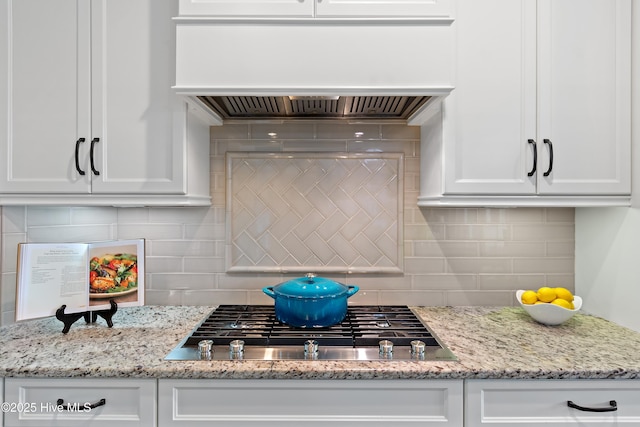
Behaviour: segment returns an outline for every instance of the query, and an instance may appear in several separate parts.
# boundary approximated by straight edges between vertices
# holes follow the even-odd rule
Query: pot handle
[[[346,294],[346,298],[348,298],[352,296],[356,293],[358,292],[359,288],[358,286],[350,285],[348,285],[349,290],[348,290]]]
[[[276,297],[276,295],[274,291],[273,292],[273,287],[266,287],[262,289],[265,294],[273,298],[274,300]]]

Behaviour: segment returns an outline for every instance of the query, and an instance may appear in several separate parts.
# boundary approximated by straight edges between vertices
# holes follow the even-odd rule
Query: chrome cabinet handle
[[[94,147],[96,143],[101,139],[97,138],[94,138],[91,142],[90,151],[90,163],[91,169],[94,175],[100,175],[99,171],[95,169],[94,162]]]
[[[106,405],[106,400],[105,397],[94,403],[82,403],[84,404],[77,403],[73,404],[69,403],[65,404],[63,399],[59,398],[56,403],[59,408],[61,405],[63,410],[72,411],[76,411],[84,409],[94,409],[100,406]]]
[[[610,407],[598,408],[584,407],[577,405],[571,401],[567,401],[567,403],[568,407],[576,409],[581,411],[592,412],[610,412],[617,411],[617,403],[614,399],[609,402]]]
[[[543,175],[546,177],[551,173],[553,166],[553,147],[552,143],[549,139],[545,139],[543,140],[544,144],[550,145],[549,146],[549,153],[550,155],[549,166],[547,170]]]
[[[85,175],[85,171],[84,171],[80,168],[79,159],[79,148],[80,144],[85,142],[85,138],[80,138],[76,141],[75,150],[75,165],[76,169],[80,176],[81,175]]]
[[[528,142],[529,144],[533,144],[533,155],[534,153],[533,164],[532,169],[528,172],[528,176],[530,177],[534,175],[536,171],[537,167],[537,146],[535,140],[529,138]]]

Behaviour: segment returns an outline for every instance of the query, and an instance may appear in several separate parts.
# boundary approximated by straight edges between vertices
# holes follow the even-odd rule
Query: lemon
[[[545,302],[551,302],[556,299],[556,294],[555,290],[549,287],[540,287],[537,292],[537,296],[538,300]]]
[[[537,294],[535,291],[531,290],[526,290],[526,291],[522,293],[521,298],[522,303],[525,304],[534,304],[538,301]]]
[[[574,309],[574,307],[573,303],[561,298],[557,298],[550,303],[553,304],[572,310]]]
[[[554,288],[557,298],[558,298],[571,302],[575,299],[573,295],[568,289],[560,287],[558,287]]]

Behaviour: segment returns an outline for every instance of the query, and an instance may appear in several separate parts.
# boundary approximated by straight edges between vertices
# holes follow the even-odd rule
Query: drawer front
[[[68,426],[152,426],[156,425],[156,379],[141,380],[117,379],[64,379],[6,378],[4,402],[12,406],[14,410],[5,411],[5,427],[14,426],[41,426],[45,427]],[[97,404],[104,398],[104,404],[92,408],[85,404]],[[58,399],[62,399],[63,403],[58,405]]]
[[[465,384],[465,407],[466,427],[487,426],[523,425],[528,427],[539,426],[549,427],[571,425],[585,425],[603,427],[623,425],[640,425],[640,381],[632,380],[468,380]],[[570,407],[568,401],[578,406],[588,409],[607,409],[607,412],[592,412]],[[611,405],[611,401],[615,401],[615,410]]]
[[[378,425],[437,425],[443,427],[462,426],[462,381],[400,380],[396,381],[356,380],[159,380],[159,426],[258,426],[263,427],[312,425],[316,427],[333,426],[365,425],[371,423]]]

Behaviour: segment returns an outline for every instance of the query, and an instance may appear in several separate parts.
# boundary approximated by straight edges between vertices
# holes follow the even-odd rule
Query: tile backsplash
[[[308,273],[311,269],[316,273],[401,273],[403,264],[403,204],[404,157],[401,153],[289,152],[227,152],[227,173],[226,216],[227,238],[227,271],[231,273],[240,272],[287,272]]]
[[[147,238],[147,304],[174,305],[268,304],[273,301],[261,292],[262,288],[302,274],[298,273],[227,273],[225,257],[227,249],[225,152],[333,152],[404,153],[403,273],[322,274],[340,281],[360,286],[360,292],[349,300],[354,304],[462,305],[514,305],[514,290],[548,284],[574,289],[574,208],[516,208],[506,209],[420,208],[415,204],[419,191],[419,128],[393,124],[357,124],[314,122],[275,123],[261,122],[213,127],[211,133],[211,190],[213,205],[208,208],[146,208],[9,206],[2,208],[0,311],[2,324],[12,323],[14,317],[17,244],[21,242],[88,241],[139,238]]]

